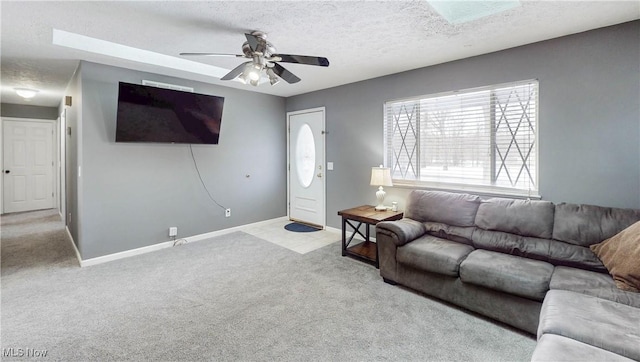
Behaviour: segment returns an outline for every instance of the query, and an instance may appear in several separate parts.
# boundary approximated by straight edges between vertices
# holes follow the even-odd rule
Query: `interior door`
[[[289,153],[289,200],[289,216],[291,220],[324,227],[325,223],[325,144],[324,135],[325,111],[323,107],[309,110],[288,113],[289,143],[288,147]]]
[[[5,213],[27,211],[53,208],[54,204],[53,169],[53,123],[48,122],[3,120],[3,205]]]

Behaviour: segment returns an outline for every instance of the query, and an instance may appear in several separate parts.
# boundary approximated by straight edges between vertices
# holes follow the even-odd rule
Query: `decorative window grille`
[[[480,192],[480,193],[538,197],[538,166],[537,145],[538,83],[534,80],[491,86],[385,102],[385,165],[391,168],[394,184]]]

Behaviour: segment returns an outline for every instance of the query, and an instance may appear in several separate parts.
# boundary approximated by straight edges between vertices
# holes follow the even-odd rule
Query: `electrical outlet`
[[[231,215],[231,209],[229,208],[228,207],[225,211],[225,217],[230,217]]]
[[[172,237],[177,236],[177,227],[170,227],[169,230],[169,236]]]

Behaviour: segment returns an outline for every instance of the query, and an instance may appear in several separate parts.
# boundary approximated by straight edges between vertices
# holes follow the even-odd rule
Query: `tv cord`
[[[210,199],[218,206],[224,210],[226,210],[226,207],[225,207],[216,201],[212,196],[208,189],[203,180],[196,161],[192,148],[192,144],[189,144],[189,147],[192,159],[200,181],[203,187],[207,193]]]

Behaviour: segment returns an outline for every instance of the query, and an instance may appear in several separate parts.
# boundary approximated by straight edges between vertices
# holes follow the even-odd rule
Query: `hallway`
[[[11,281],[15,282],[28,277],[34,273],[40,274],[48,269],[73,268],[80,267],[62,221],[56,209],[44,210],[4,215],[0,217],[0,247],[1,257],[0,266],[3,286],[4,290],[5,277],[12,276]]]

